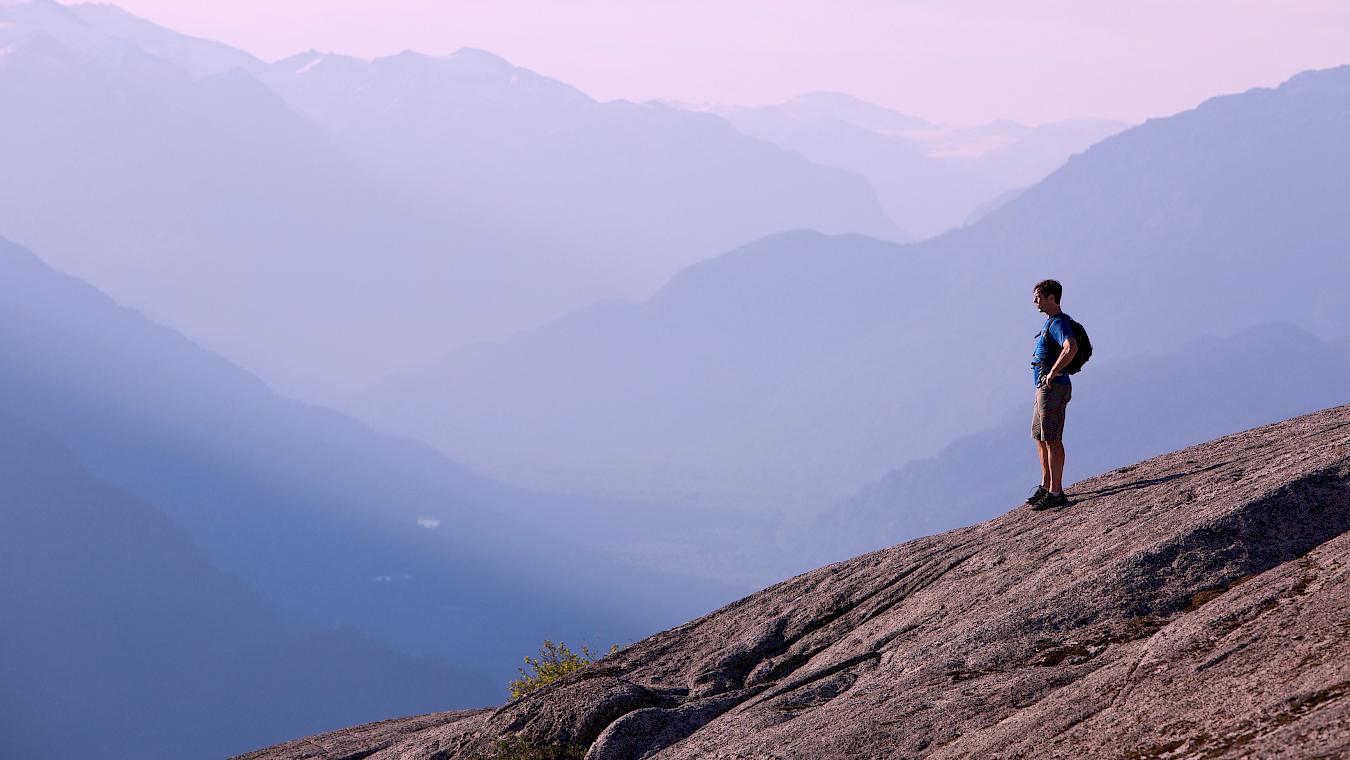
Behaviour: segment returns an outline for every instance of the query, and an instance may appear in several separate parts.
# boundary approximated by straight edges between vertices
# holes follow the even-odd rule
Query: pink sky
[[[226,42],[270,60],[311,48],[371,58],[408,49],[439,55],[467,46],[485,48],[517,64],[573,84],[595,97],[751,104],[775,102],[812,90],[842,91],[925,118],[962,124],[1007,117],[1032,124],[1085,115],[1136,121],[1185,109],[1212,95],[1277,84],[1298,71],[1350,63],[1350,2],[1339,0],[737,0],[119,0],[122,8],[183,32]]]

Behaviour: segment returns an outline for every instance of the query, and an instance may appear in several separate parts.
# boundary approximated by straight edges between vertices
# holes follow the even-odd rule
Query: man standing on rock
[[[1046,279],[1034,285],[1034,302],[1038,310],[1048,316],[1036,339],[1032,364],[1033,380],[1036,388],[1031,429],[1032,438],[1036,441],[1041,467],[1041,483],[1026,501],[1035,509],[1059,508],[1069,503],[1063,491],[1062,477],[1065,460],[1065,452],[1062,440],[1066,409],[1072,393],[1070,377],[1065,371],[1078,349],[1070,319],[1060,308],[1062,285],[1053,279]]]

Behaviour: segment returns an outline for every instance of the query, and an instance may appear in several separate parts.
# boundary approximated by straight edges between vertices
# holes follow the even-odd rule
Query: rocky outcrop
[[[240,756],[240,760],[249,760],[267,758],[271,760],[357,760],[374,756],[398,744],[400,750],[392,757],[410,757],[433,756],[429,753],[417,754],[416,750],[425,746],[415,737],[435,728],[439,734],[461,724],[477,727],[491,708],[476,710],[454,711],[387,720],[299,739],[270,748]]]
[[[523,747],[548,748],[536,756],[628,759],[885,757],[890,758],[1024,757],[1055,758],[1344,757],[1350,750],[1350,414],[1349,405],[1240,433],[1076,483],[1069,508],[1045,513],[1019,507],[994,520],[896,546],[803,574],[613,654],[588,669],[494,710],[388,722],[308,740],[337,750],[297,755],[296,743],[254,753],[249,758],[347,757],[460,759],[522,756]],[[498,742],[512,736],[511,753]]]

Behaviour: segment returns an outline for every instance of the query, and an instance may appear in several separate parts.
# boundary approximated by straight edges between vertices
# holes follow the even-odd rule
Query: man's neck
[[[1057,306],[1047,307],[1044,312],[1048,318],[1052,318],[1057,316],[1062,313],[1062,309]]]

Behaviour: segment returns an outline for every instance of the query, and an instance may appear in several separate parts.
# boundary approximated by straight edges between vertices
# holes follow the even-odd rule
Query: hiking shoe
[[[1066,493],[1058,493],[1060,494],[1049,493],[1035,504],[1031,507],[1038,510],[1054,509],[1066,506],[1070,503]]]
[[[1042,486],[1038,485],[1033,492],[1025,501],[1026,504],[1034,506],[1041,500],[1050,493],[1047,489]]]

